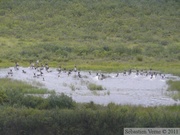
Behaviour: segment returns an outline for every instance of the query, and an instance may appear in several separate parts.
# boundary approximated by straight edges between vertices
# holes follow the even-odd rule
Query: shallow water
[[[110,103],[121,104],[141,105],[144,106],[152,106],[167,105],[180,104],[180,101],[175,101],[169,96],[168,96],[170,92],[167,91],[167,87],[166,81],[170,79],[170,78],[176,80],[180,80],[180,78],[166,73],[165,78],[163,78],[159,75],[155,76],[151,79],[150,76],[139,75],[137,76],[134,72],[130,75],[123,75],[121,72],[117,78],[115,73],[103,73],[107,78],[100,81],[96,75],[96,72],[92,72],[91,75],[86,71],[81,71],[80,73],[83,78],[79,78],[77,72],[72,72],[68,77],[68,73],[62,72],[58,74],[57,70],[52,68],[50,72],[43,70],[43,76],[34,77],[34,73],[39,74],[35,69],[26,68],[22,67],[18,70],[16,70],[12,67],[5,69],[0,69],[0,78],[4,78],[6,77],[19,80],[25,81],[33,85],[40,87],[46,88],[50,90],[54,90],[58,93],[63,93],[71,97],[77,102],[83,102],[81,103],[89,102],[93,101],[94,103],[99,104],[106,105]],[[100,85],[105,89],[101,91],[92,91],[87,88],[89,83]],[[13,72],[13,76],[7,75],[11,68]],[[26,73],[23,73],[22,70],[26,71]]]

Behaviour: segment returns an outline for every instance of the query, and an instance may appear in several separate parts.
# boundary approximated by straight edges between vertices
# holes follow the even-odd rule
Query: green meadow
[[[29,66],[30,62],[34,62],[38,59],[42,64],[48,63],[50,67],[57,67],[60,65],[68,69],[73,68],[75,64],[79,70],[93,70],[111,72],[119,72],[130,69],[151,69],[158,70],[164,73],[169,73],[180,76],[180,3],[179,0],[0,0],[0,68],[13,66],[16,61],[22,66]],[[0,134],[7,135],[38,135],[42,134],[53,135],[57,134],[76,135],[122,135],[124,127],[178,127],[180,124],[180,105],[151,107],[133,106],[126,105],[122,106],[111,103],[107,106],[96,105],[93,102],[85,104],[76,103],[69,97],[63,94],[60,95],[53,91],[37,88],[25,83],[8,79],[0,79]],[[168,81],[169,91],[177,91],[173,98],[177,100],[180,99],[179,89],[180,85],[179,81]],[[98,88],[102,90],[101,86],[90,84],[89,89],[93,90]],[[75,86],[70,86],[73,91]],[[46,99],[43,95],[49,95]]]

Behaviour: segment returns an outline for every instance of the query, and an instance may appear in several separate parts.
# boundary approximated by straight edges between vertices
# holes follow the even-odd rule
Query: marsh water
[[[96,71],[92,71],[90,75],[89,71],[82,71],[79,73],[82,77],[79,77],[78,72],[72,72],[69,76],[67,72],[62,71],[60,74],[55,68],[50,69],[49,72],[43,70],[43,76],[38,76],[38,71],[34,69],[29,68],[19,67],[19,70],[15,70],[14,67],[4,69],[0,69],[0,78],[4,78],[6,77],[27,82],[32,85],[56,91],[57,94],[63,93],[71,97],[74,101],[82,103],[86,103],[92,101],[97,104],[106,105],[110,103],[125,105],[127,104],[132,105],[152,106],[167,105],[171,105],[175,104],[180,105],[180,100],[175,100],[170,96],[173,92],[167,91],[168,86],[166,82],[170,79],[173,80],[180,80],[180,78],[176,76],[170,74],[166,74],[163,78],[159,75],[153,77],[142,75],[136,75],[136,73],[132,73],[129,75],[125,75],[121,73],[116,77],[117,73],[102,73],[107,77],[104,79],[99,79]],[[96,85],[101,85],[103,88],[103,90],[89,90],[88,87],[89,83]],[[13,73],[13,76],[7,74],[11,69]],[[23,73],[22,71],[26,71]],[[33,76],[36,74],[37,76]]]

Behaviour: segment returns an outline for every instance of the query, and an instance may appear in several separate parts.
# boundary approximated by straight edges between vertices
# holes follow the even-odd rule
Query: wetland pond
[[[59,94],[63,93],[70,97],[75,101],[81,103],[87,103],[92,101],[97,104],[106,105],[112,103],[123,105],[136,105],[149,106],[172,105],[180,105],[180,100],[175,100],[170,96],[173,92],[167,91],[168,86],[166,82],[171,79],[172,80],[180,80],[180,77],[174,76],[170,74],[165,74],[164,79],[161,75],[153,76],[152,78],[148,75],[149,76],[143,75],[137,75],[134,71],[130,75],[126,75],[120,72],[116,77],[117,73],[103,73],[107,78],[100,80],[97,75],[97,72],[93,71],[89,72],[90,71],[81,71],[78,75],[78,72],[73,72],[68,75],[68,72],[63,71],[59,74],[56,68],[51,68],[48,73],[45,69],[42,70],[43,74],[38,76],[39,71],[31,68],[19,67],[19,70],[15,70],[13,66],[9,68],[0,68],[0,78],[4,78],[7,77],[13,79],[20,80],[39,87],[46,88],[49,90],[53,90]],[[93,84],[95,86],[101,86],[104,90],[90,90],[88,85]],[[11,69],[13,73],[13,76],[7,74]],[[25,71],[24,73],[21,71]]]

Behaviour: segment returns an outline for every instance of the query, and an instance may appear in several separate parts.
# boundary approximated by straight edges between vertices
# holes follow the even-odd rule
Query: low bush
[[[39,89],[23,82],[19,81],[12,80],[8,79],[0,79],[0,85],[1,83],[0,89],[1,87],[0,94],[0,104],[2,104],[4,102],[8,103],[6,104],[12,106],[17,106],[22,107],[22,106],[30,108],[46,109],[61,108],[72,108],[75,106],[75,102],[69,97],[63,94],[58,95],[54,92],[51,92],[46,89]],[[44,94],[48,94],[50,95],[46,98],[40,97]]]
[[[75,102],[72,100],[73,99],[69,97],[64,94],[59,95],[53,94],[51,94],[47,99],[48,103],[48,107],[49,109],[56,108],[69,108],[69,109],[74,107],[75,106]]]
[[[34,108],[43,109],[47,109],[48,104],[47,100],[41,97],[29,95],[25,96],[22,98],[21,105],[29,108]]]
[[[0,92],[0,104],[4,104],[3,103],[8,101],[7,98],[7,96],[5,92],[1,91]]]
[[[79,135],[96,135],[94,134],[103,135],[122,135],[125,127],[149,127],[153,128],[160,127],[177,127],[180,123],[180,116],[179,112],[180,106],[160,107],[150,107],[146,108],[139,106],[140,107],[124,106],[120,106],[112,104],[107,106],[100,106],[92,103],[88,105],[84,105],[88,107],[83,109],[83,105],[81,105],[81,108],[71,109],[60,109],[46,110],[42,110],[23,108],[5,107],[1,107],[0,116],[0,134],[9,135],[11,134],[16,135],[28,135],[32,134],[36,135],[43,134],[50,135],[54,134]]]
[[[136,58],[138,62],[139,60],[140,62],[143,61],[143,56],[138,55]]]

